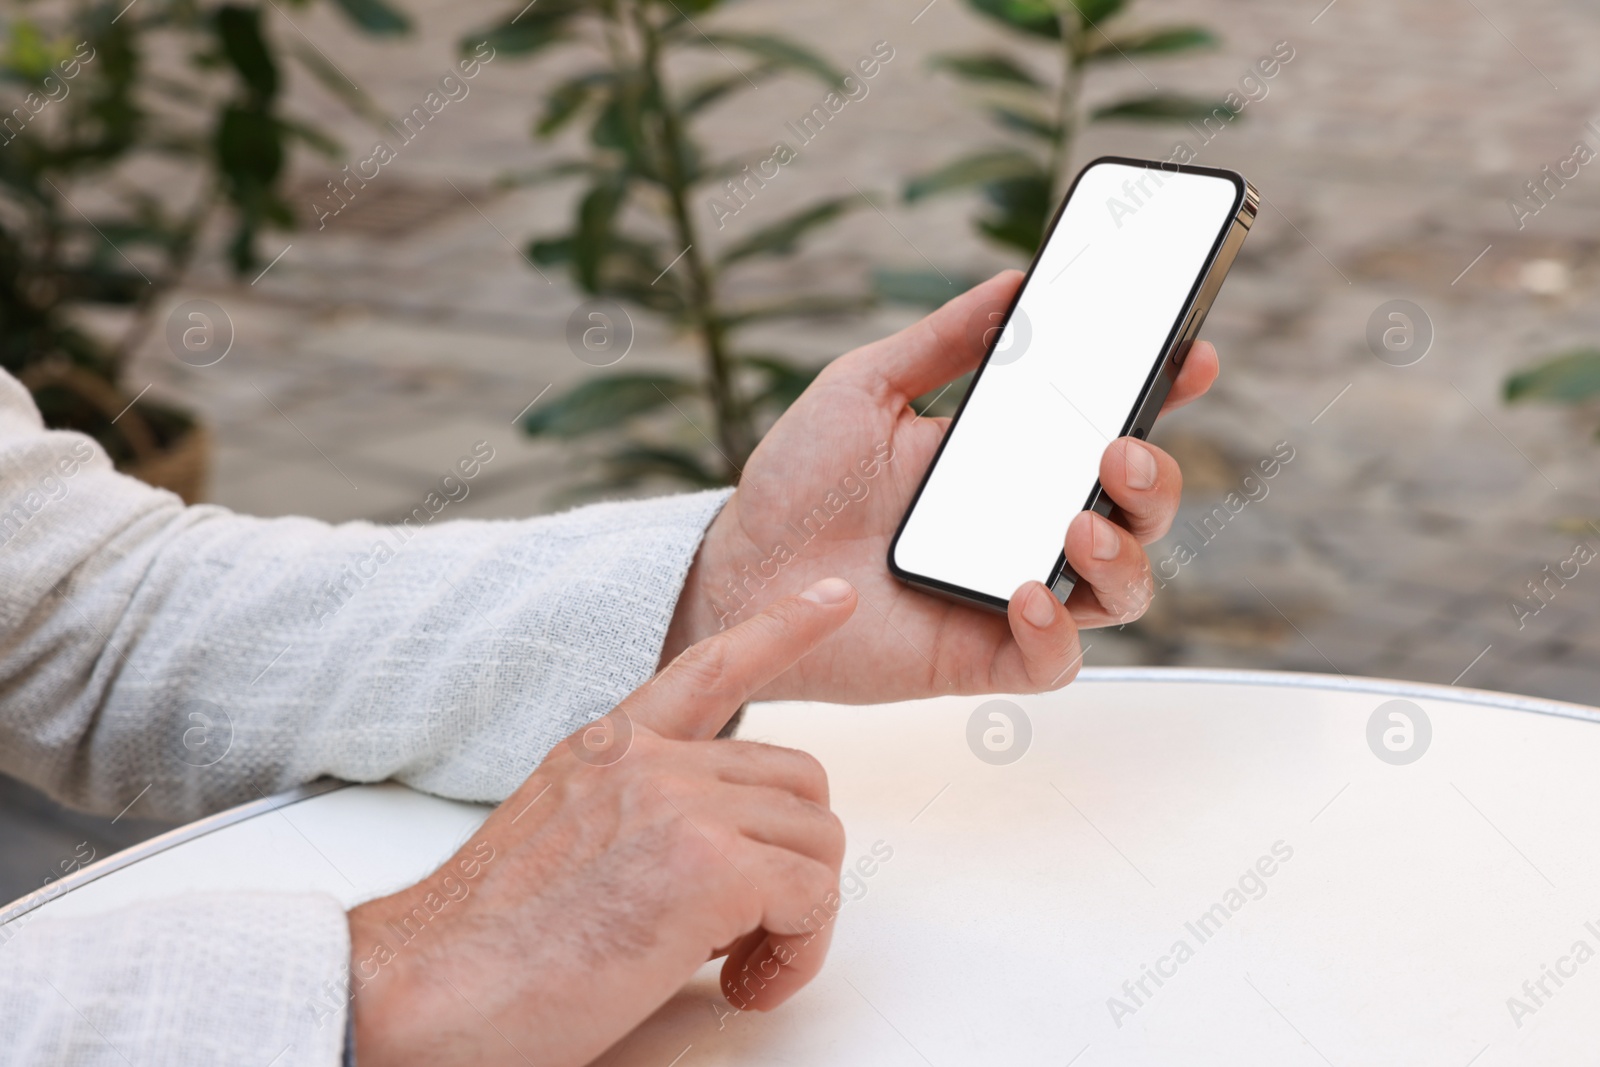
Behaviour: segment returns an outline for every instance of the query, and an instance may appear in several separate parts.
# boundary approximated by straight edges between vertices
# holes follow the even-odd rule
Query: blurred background
[[[1577,0],[873,0],[867,3],[540,0],[503,6],[435,0],[113,0],[110,4],[6,0],[0,133],[0,359],[32,388],[49,421],[93,433],[131,474],[249,514],[394,521],[439,499],[441,477],[483,440],[495,456],[439,519],[523,517],[593,498],[718,484],[819,366],[1002,267],[1025,265],[1056,199],[1079,165],[1107,152],[1241,169],[1264,194],[1259,219],[1204,332],[1222,353],[1223,377],[1206,400],[1162,421],[1153,438],[1182,461],[1188,483],[1178,529],[1151,551],[1162,588],[1144,621],[1093,637],[1086,663],[1233,666],[1384,676],[1594,703],[1600,698],[1600,497],[1598,493],[1600,114],[1595,12]],[[161,829],[131,808],[114,822],[71,814],[9,780],[0,799],[0,900],[32,890],[92,848],[100,855]],[[1260,459],[1292,456],[1244,507],[1224,503]],[[926,402],[947,412],[960,388]]]

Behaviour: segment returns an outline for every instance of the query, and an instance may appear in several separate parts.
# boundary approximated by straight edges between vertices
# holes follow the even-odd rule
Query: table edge
[[[258,816],[356,784],[333,778],[323,778],[268,797],[232,807],[146,840],[73,872],[0,908],[0,929],[52,901],[99,879],[172,848]]]
[[[1389,679],[1296,672],[1243,669],[1186,667],[1085,667],[1076,678],[1077,683],[1192,683],[1334,690],[1445,701],[1600,723],[1600,709],[1577,704],[1477,689]],[[74,890],[179,845],[262,814],[357,784],[327,777],[275,795],[231,808],[175,829],[102,859],[0,908],[0,928]]]
[[[1447,701],[1600,723],[1600,709],[1581,704],[1457,686],[1389,679],[1300,672],[1246,669],[1184,667],[1084,667],[1075,682],[1132,682],[1165,683],[1201,682],[1210,684],[1325,689]]]

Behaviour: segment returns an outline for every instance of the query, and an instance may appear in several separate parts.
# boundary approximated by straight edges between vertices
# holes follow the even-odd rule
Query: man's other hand
[[[450,861],[418,885],[357,907],[350,914],[357,1054],[363,1067],[402,1063],[579,1065],[590,1061],[669,999],[706,960],[725,953],[723,992],[735,1008],[765,1010],[780,1004],[818,972],[830,942],[846,836],[829,808],[826,775],[817,760],[802,751],[714,737],[737,709],[845,625],[857,604],[850,584],[834,577],[776,602],[740,624],[694,645],[607,715],[559,745]]]

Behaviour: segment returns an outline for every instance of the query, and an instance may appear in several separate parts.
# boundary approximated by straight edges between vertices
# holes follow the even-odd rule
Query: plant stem
[[[1081,34],[1076,11],[1070,9],[1058,12],[1063,54],[1063,70],[1056,101],[1056,122],[1058,134],[1051,151],[1048,174],[1049,190],[1048,206],[1054,209],[1079,125],[1079,99],[1083,74],[1082,58],[1080,52]]]
[[[640,3],[633,9],[644,47],[641,66],[661,114],[659,165],[667,195],[672,226],[683,249],[682,258],[690,316],[703,347],[718,448],[726,465],[725,476],[731,484],[737,480],[742,464],[754,447],[753,433],[748,406],[739,394],[733,360],[727,348],[727,330],[718,307],[714,275],[706,262],[689,207],[691,178],[683,173],[682,164],[687,137],[682,121],[666,90],[660,64],[661,41],[658,28],[647,18]]]

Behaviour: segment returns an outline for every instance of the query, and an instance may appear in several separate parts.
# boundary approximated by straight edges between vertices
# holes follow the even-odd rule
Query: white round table
[[[829,768],[834,806],[849,829],[848,870],[828,967],[807,989],[773,1014],[733,1013],[717,992],[715,963],[601,1060],[614,1067],[825,1064],[840,1067],[994,1064],[1432,1064],[1579,1063],[1600,1036],[1600,712],[1589,708],[1469,690],[1330,676],[1194,670],[1096,669],[1063,692],[1041,697],[938,699],[878,707],[778,704],[752,706],[739,736],[806,748]],[[351,904],[416,880],[470,835],[487,810],[395,787],[320,785],[225,813],[99,863],[0,913],[0,922],[102,911],[139,899],[205,889],[323,890]]]

